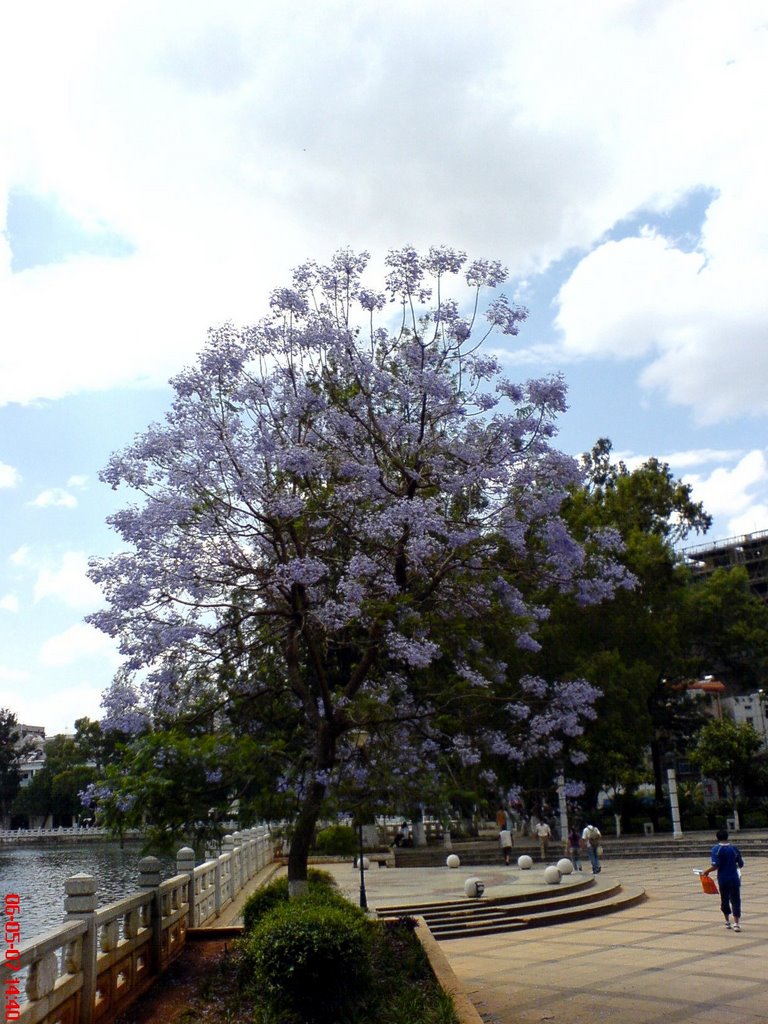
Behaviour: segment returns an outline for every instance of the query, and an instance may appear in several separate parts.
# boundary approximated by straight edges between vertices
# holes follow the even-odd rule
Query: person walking
[[[541,858],[544,862],[547,858],[549,842],[552,836],[551,829],[547,822],[542,819],[538,823],[535,828],[535,834],[539,841]]]
[[[702,872],[703,876],[708,876],[717,869],[717,881],[721,899],[721,909],[725,919],[725,928],[741,931],[741,881],[740,870],[744,865],[742,856],[738,848],[729,842],[729,833],[722,828],[716,835],[718,842],[711,850],[711,866]],[[731,913],[733,917],[733,925],[731,925]]]
[[[511,859],[511,854],[513,846],[513,840],[511,832],[508,828],[503,828],[499,834],[499,840],[505,864],[509,866]]]
[[[597,874],[601,872],[600,858],[600,848],[601,833],[597,826],[588,823],[583,830],[582,834],[582,838],[585,842],[593,874]]]

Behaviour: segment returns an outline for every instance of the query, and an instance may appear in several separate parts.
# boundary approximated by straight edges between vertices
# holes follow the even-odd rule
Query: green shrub
[[[358,840],[354,829],[350,826],[334,825],[320,831],[316,837],[315,850],[318,854],[332,856],[352,856],[357,852]]]
[[[304,1021],[323,1022],[338,1021],[363,995],[370,976],[370,929],[365,914],[345,900],[343,906],[335,901],[344,899],[326,887],[278,905],[262,918],[243,942],[244,967],[250,975],[250,982],[277,1011],[290,1010]]]
[[[252,893],[244,902],[242,915],[245,932],[250,932],[253,928],[262,918],[266,914],[282,903],[287,902],[289,893],[287,876],[275,880]]]
[[[644,823],[652,820],[649,815],[644,817],[633,817],[629,820],[628,825],[626,830],[628,833],[644,835]]]
[[[743,828],[765,828],[768,824],[768,816],[765,811],[759,810],[755,810],[744,813]]]
[[[243,906],[243,924],[246,932],[250,932],[263,917],[277,906],[288,901],[289,889],[287,877],[282,877],[258,889],[248,897]],[[308,872],[308,892],[322,900],[324,892],[331,893],[344,904],[348,903],[341,894],[337,892],[335,879],[327,872],[310,868]]]
[[[683,828],[693,831],[703,831],[708,830],[709,826],[708,816],[704,814],[692,814],[683,818]]]

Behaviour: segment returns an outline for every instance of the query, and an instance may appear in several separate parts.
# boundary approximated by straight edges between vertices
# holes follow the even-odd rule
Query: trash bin
[[[736,831],[736,825],[735,818],[731,817],[726,819],[726,826],[728,833]]]
[[[644,822],[643,824],[644,836],[652,836],[654,833],[654,826],[652,822]]]

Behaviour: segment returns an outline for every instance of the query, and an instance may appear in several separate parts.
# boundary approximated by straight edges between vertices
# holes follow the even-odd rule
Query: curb
[[[451,998],[460,1024],[483,1024],[483,1019],[465,992],[437,941],[432,935],[423,917],[416,916],[417,925],[416,934],[427,956],[438,984]]]

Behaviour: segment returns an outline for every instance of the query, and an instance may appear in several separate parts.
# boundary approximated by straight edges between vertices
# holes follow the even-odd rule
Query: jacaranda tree
[[[556,754],[564,735],[577,736],[597,693],[578,678],[547,685],[537,677],[511,678],[505,664],[490,659],[472,624],[496,622],[523,648],[534,648],[536,626],[548,610],[525,595],[568,590],[585,603],[599,601],[627,580],[612,559],[615,531],[595,529],[583,544],[575,542],[560,514],[561,503],[580,475],[576,463],[552,447],[556,416],[565,409],[565,385],[558,375],[517,385],[502,377],[498,358],[482,349],[490,334],[515,335],[526,313],[501,294],[489,302],[485,293],[506,280],[501,265],[438,247],[421,256],[409,247],[388,254],[383,292],[362,286],[368,255],[341,250],[327,267],[308,263],[295,270],[291,286],[273,292],[267,318],[242,330],[229,325],[213,331],[196,364],[174,379],[175,398],[163,424],[152,426],[106,466],[104,481],[138,491],[139,501],[110,518],[128,548],[91,566],[109,605],[90,620],[119,640],[126,662],[118,690],[105,701],[114,725],[124,730],[196,712],[237,720],[237,706],[280,768],[275,784],[299,799],[288,865],[292,892],[301,889],[314,825],[338,781],[365,787],[365,776],[385,756],[412,778],[431,774],[448,746],[463,764],[481,763],[486,755],[516,763],[543,752]],[[459,298],[446,295],[450,279],[463,290]],[[366,740],[364,760],[354,750]]]

